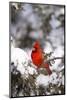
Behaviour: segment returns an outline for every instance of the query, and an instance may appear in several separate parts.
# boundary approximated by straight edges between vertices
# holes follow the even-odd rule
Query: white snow
[[[37,72],[35,68],[28,66],[28,70],[29,74],[34,75],[32,74],[37,74]]]
[[[55,49],[54,53],[51,55],[54,57],[63,57],[64,54],[63,49],[60,45],[59,47]],[[60,67],[59,66],[60,62],[61,64],[61,59],[56,59],[55,62],[51,68],[53,70],[59,71],[63,69],[63,66],[62,68]]]
[[[51,76],[50,77],[50,83],[55,84],[55,85],[58,84],[59,80],[58,75],[57,76],[56,72],[53,72]]]
[[[31,59],[31,55],[32,49],[26,48],[25,47],[25,51],[26,51],[28,56],[31,61],[33,61]]]
[[[64,86],[64,77],[60,78],[60,74],[58,74],[55,72],[53,72],[50,76],[46,75],[46,76],[42,74],[38,75],[38,77],[36,79],[36,84],[37,86],[42,85],[47,87],[51,82],[54,86],[55,85],[57,84],[59,87],[61,85],[61,81]]]
[[[19,48],[14,48],[12,45],[11,52],[11,62],[15,62],[14,63],[16,67],[17,65],[22,63],[27,65],[29,60],[29,59],[25,51]]]
[[[21,74],[25,74],[27,78],[28,74],[32,74],[32,75],[36,73],[37,73],[35,66],[31,63],[32,67],[30,67],[29,62],[30,64],[30,60],[26,52],[23,50],[19,48],[15,48],[12,44],[11,49],[11,62],[14,62],[14,66],[17,66],[17,70],[20,71]]]
[[[11,49],[11,62],[14,62],[14,65],[18,67],[16,68],[23,74],[25,72],[25,68],[23,67],[27,66],[29,60],[27,55],[25,51],[19,48],[15,48],[12,44]]]
[[[49,85],[49,76],[48,75],[46,76],[42,74],[40,74],[36,79],[36,85],[40,85],[47,86]]]
[[[53,54],[53,56],[58,57],[56,56],[61,57],[62,57],[64,53],[63,48],[62,46],[58,46],[58,48],[56,48]]]

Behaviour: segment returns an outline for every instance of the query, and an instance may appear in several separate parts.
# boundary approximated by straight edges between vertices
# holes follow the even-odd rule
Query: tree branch
[[[47,62],[53,61],[59,59],[64,59],[64,57],[57,57],[44,61]]]

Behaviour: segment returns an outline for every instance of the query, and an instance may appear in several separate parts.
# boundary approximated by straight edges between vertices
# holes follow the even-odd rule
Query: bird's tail
[[[47,63],[45,63],[44,66],[46,69],[49,75],[53,74],[52,73],[52,72],[49,67],[49,64]]]
[[[46,68],[47,71],[50,76],[52,73],[53,72],[49,69],[51,68]]]

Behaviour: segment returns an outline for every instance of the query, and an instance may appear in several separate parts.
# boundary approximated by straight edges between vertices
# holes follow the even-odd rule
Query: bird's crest
[[[35,48],[40,48],[40,45],[39,41],[36,41],[33,46]]]

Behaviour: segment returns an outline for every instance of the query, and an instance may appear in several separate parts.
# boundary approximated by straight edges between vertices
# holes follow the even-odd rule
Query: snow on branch
[[[59,59],[64,59],[64,57],[57,57],[44,61],[47,62],[53,61]]]

